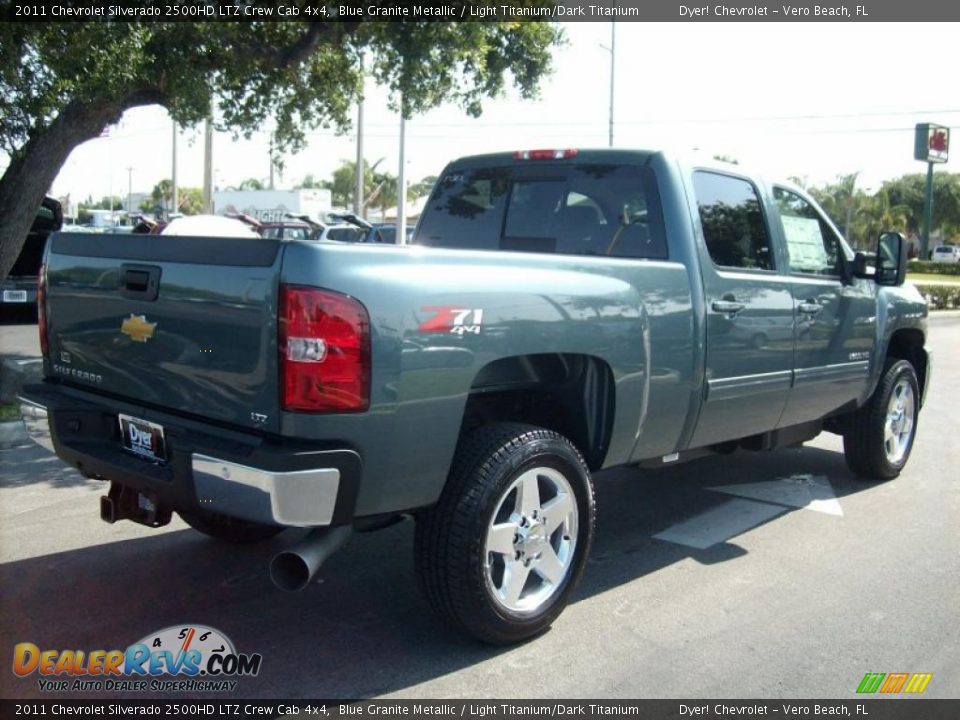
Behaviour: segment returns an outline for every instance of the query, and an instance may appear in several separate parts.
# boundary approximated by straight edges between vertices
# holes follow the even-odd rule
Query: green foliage
[[[425,177],[418,182],[410,186],[409,193],[412,199],[428,196],[439,178],[436,176],[431,175]]]
[[[960,276],[960,263],[936,263],[929,261],[914,260],[908,263],[908,272],[913,273],[935,274],[942,275]]]
[[[300,182],[295,185],[295,189],[329,189],[330,182],[316,179],[312,174],[307,174]]]
[[[960,234],[960,173],[935,172],[933,178],[933,199],[932,228],[941,229],[948,238]],[[895,180],[885,182],[880,189],[890,197],[892,204],[905,207],[908,217],[908,226],[912,229],[922,228],[926,180],[925,174],[917,173],[903,176]]]
[[[364,191],[364,211],[375,209],[382,211],[396,205],[398,193],[398,177],[389,172],[377,170],[383,159],[371,164],[364,161],[363,185]],[[352,208],[355,191],[356,163],[352,161],[344,161],[334,171],[332,181],[326,185],[331,189],[333,207]],[[415,186],[410,186],[407,195],[409,201],[419,196],[415,190]],[[435,178],[430,183],[431,188]]]
[[[178,187],[178,208],[172,210],[172,180],[164,179],[155,185],[151,193],[151,199],[141,204],[140,209],[151,213],[157,206],[168,212],[177,212],[186,215],[201,214],[203,207],[203,195],[202,188]]]
[[[931,309],[947,309],[960,307],[960,284],[945,284],[941,285],[927,284],[918,285],[918,289],[926,299]]]
[[[304,145],[305,133],[318,127],[349,128],[349,112],[361,93],[361,54],[377,82],[391,90],[391,105],[398,109],[402,98],[407,115],[423,112],[445,102],[457,103],[473,116],[482,112],[482,98],[500,96],[509,77],[524,97],[535,97],[539,80],[550,68],[550,52],[562,39],[560,31],[551,23],[499,22],[456,23],[426,22],[252,22],[144,23],[97,22],[93,23],[0,23],[0,145],[14,157],[30,139],[49,126],[67,105],[117,105],[121,112],[128,107],[153,102],[163,104],[181,125],[192,126],[211,114],[211,99],[216,98],[218,127],[247,135],[271,119],[279,151],[296,150]]]
[[[856,188],[857,174],[838,176],[837,181],[808,190],[833,220],[855,248],[870,249],[881,231],[894,230],[909,234],[917,232],[922,224],[925,188],[925,175],[907,175],[885,182],[877,192],[871,194]],[[934,196],[933,229],[938,229],[948,238],[960,234],[960,173],[934,173]]]

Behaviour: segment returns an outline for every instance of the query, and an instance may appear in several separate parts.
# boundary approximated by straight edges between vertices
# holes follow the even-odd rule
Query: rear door
[[[844,247],[838,233],[812,203],[795,190],[775,185],[772,192],[778,216],[775,230],[782,238],[795,306],[796,340],[794,383],[780,425],[786,426],[817,419],[861,396],[868,381],[875,326],[875,283],[865,280],[857,280],[847,283],[843,280]]]
[[[777,426],[789,395],[793,366],[794,334],[793,301],[789,279],[778,272],[778,261],[760,191],[750,179],[733,174],[700,170],[693,172],[693,189],[701,232],[699,251],[706,299],[706,394],[690,447],[698,447],[767,431]]]

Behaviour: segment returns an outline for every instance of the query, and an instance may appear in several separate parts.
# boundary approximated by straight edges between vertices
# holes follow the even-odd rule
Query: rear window
[[[660,259],[668,257],[659,199],[652,170],[628,164],[536,164],[454,171],[446,174],[439,181],[418,228],[414,244],[451,248],[515,251]]]

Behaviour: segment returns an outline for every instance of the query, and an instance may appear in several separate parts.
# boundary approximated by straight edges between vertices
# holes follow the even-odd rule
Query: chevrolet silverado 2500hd
[[[85,475],[111,482],[101,502],[102,518],[163,525],[175,511],[200,532],[236,542],[263,539],[291,526],[317,528],[302,544],[274,558],[270,573],[281,588],[298,589],[354,529],[374,529],[406,513],[416,516],[415,553],[423,587],[434,608],[455,626],[489,642],[508,643],[536,634],[558,617],[581,575],[594,531],[593,471],[621,464],[661,465],[734,448],[762,450],[802,443],[824,430],[842,434],[847,463],[858,476],[879,480],[896,476],[908,460],[932,363],[925,345],[927,308],[916,288],[904,284],[904,238],[891,232],[880,236],[876,253],[853,252],[818,206],[800,189],[744,173],[737,167],[683,162],[655,152],[549,150],[466,158],[450,163],[439,179],[410,246],[218,238],[54,235],[47,251],[39,301],[45,380],[24,390],[22,410],[31,435]]]

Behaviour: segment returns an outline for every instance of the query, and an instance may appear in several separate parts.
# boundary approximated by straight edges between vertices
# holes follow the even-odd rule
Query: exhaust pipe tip
[[[352,533],[352,526],[342,526],[319,528],[313,531],[298,544],[274,556],[270,564],[270,577],[275,586],[287,592],[295,592],[306,588],[323,563],[346,543]]]
[[[276,554],[270,564],[270,577],[274,585],[280,589],[289,592],[295,592],[305,589],[310,581],[313,573],[304,558],[295,551],[286,551]]]

